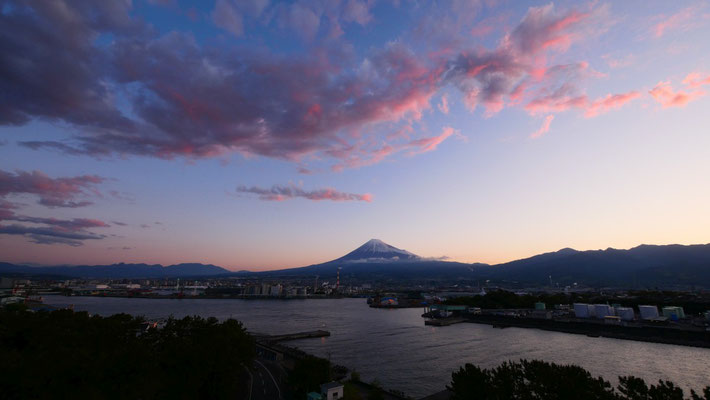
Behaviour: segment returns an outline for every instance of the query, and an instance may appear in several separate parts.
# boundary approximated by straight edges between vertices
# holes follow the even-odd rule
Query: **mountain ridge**
[[[53,266],[37,267],[0,262],[0,273],[103,278],[138,278],[243,276],[247,275],[297,277],[318,275],[323,277],[335,275],[339,269],[345,275],[374,280],[380,279],[401,280],[422,279],[474,281],[489,280],[503,284],[526,285],[553,285],[567,286],[577,283],[589,286],[602,286],[647,287],[660,286],[664,287],[676,285],[710,287],[710,244],[682,245],[678,244],[660,245],[643,244],[629,249],[616,249],[612,248],[584,251],[567,248],[495,265],[426,259],[377,239],[372,239],[346,255],[327,262],[294,268],[266,271],[232,271],[210,264],[189,263],[177,264],[164,267],[158,264],[119,264],[86,266]]]

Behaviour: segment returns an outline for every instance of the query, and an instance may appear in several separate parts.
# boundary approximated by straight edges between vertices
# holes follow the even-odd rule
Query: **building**
[[[344,396],[344,387],[342,383],[336,382],[329,382],[331,383],[321,384],[321,393],[323,400],[333,400],[342,399]]]
[[[635,314],[633,308],[627,307],[618,307],[614,310],[616,311],[616,315],[620,317],[621,320],[625,321],[629,321],[634,320],[635,316]]]
[[[603,319],[608,316],[613,316],[615,315],[614,310],[611,305],[605,304],[598,304],[594,305],[595,314],[596,318],[601,319]]]
[[[276,285],[271,286],[270,291],[270,296],[273,296],[277,297],[281,295],[282,289],[282,285],[278,284]]]
[[[641,319],[646,320],[654,319],[659,317],[659,315],[657,306],[653,305],[638,305]]]

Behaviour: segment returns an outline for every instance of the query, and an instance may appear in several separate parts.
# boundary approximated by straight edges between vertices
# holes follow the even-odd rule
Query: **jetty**
[[[262,335],[256,334],[254,335],[257,341],[270,342],[278,342],[301,339],[312,338],[327,337],[331,335],[330,331],[322,330],[314,330],[316,331],[311,331],[292,333],[276,335]]]

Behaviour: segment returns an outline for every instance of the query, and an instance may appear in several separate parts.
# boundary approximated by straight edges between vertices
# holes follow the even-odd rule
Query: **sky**
[[[424,257],[440,257],[454,261],[499,263],[569,247],[577,249],[630,248],[641,244],[708,243],[710,183],[710,1],[561,1],[253,0],[184,1],[180,0],[65,0],[45,1],[0,0],[0,261],[48,265],[132,262],[158,263],[203,262],[234,269],[264,270],[303,266],[335,259],[374,237]]]

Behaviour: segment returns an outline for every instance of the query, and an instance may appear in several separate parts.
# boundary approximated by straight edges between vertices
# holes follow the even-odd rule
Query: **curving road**
[[[272,362],[263,360],[255,360],[254,367],[252,374],[253,379],[250,396],[250,400],[279,400],[283,399],[282,390],[283,383],[285,382],[285,373],[279,366]]]

